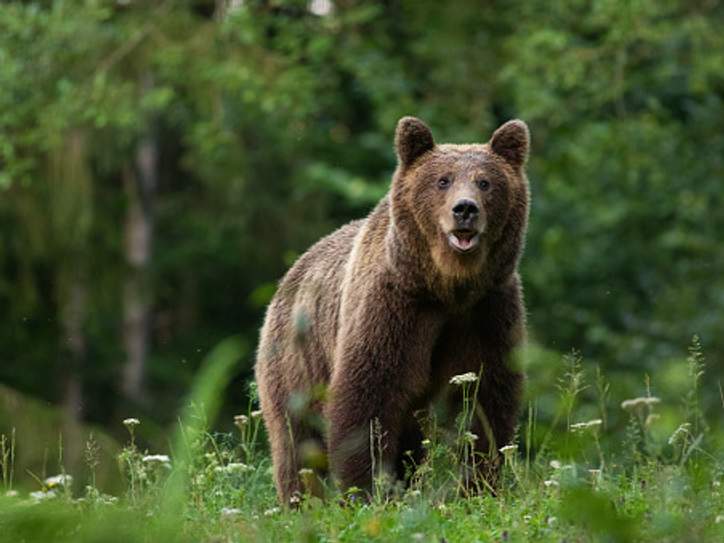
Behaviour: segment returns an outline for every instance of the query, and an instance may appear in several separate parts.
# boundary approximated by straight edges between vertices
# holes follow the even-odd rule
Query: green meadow
[[[0,1],[0,543],[101,542],[391,541],[724,542],[724,183],[724,3],[714,0],[46,0]],[[471,433],[472,406],[451,421],[435,405],[418,415],[425,431],[425,460],[408,464],[406,485],[386,479],[377,461],[380,437],[370,428],[370,454],[375,485],[368,501],[341,494],[333,482],[304,471],[305,486],[324,487],[324,501],[307,493],[291,504],[278,504],[254,381],[255,352],[265,310],[286,270],[315,242],[352,220],[364,218],[387,192],[397,164],[393,143],[396,122],[408,114],[426,121],[438,143],[484,143],[497,126],[518,117],[530,127],[530,220],[519,270],[525,295],[528,342],[514,360],[527,375],[518,430],[512,443],[498,443],[482,460],[501,466],[498,481],[478,480],[462,459],[479,437]],[[450,382],[470,399],[478,374]]]
[[[709,386],[701,344],[695,337],[687,355],[668,370],[683,375],[682,382],[661,382],[642,375],[640,396],[622,399],[615,397],[609,379],[599,370],[587,373],[578,354],[563,357],[555,374],[547,368],[555,355],[530,349],[520,355],[531,379],[539,381],[515,441],[494,452],[503,466],[495,488],[468,484],[466,466],[460,464],[460,450],[477,437],[467,430],[472,415],[465,408],[451,428],[439,428],[432,413],[427,415],[426,459],[419,465],[410,465],[408,485],[391,482],[378,472],[371,500],[360,500],[336,491],[332,482],[325,480],[325,500],[307,494],[290,504],[279,504],[274,491],[262,420],[254,404],[254,386],[249,389],[249,410],[234,417],[234,432],[214,432],[218,398],[241,351],[238,339],[225,340],[206,359],[174,432],[169,455],[144,448],[136,441],[144,421],[133,418],[123,420],[128,439],[114,460],[125,484],[117,494],[107,494],[96,485],[95,472],[103,454],[92,436],[83,446],[88,477],[82,481],[64,470],[61,443],[47,467],[53,475],[29,473],[36,482],[34,490],[14,489],[14,434],[1,436],[0,457],[5,495],[0,503],[0,539],[6,541],[464,541],[719,541],[724,537],[724,508],[721,428],[711,428],[700,403],[703,388]],[[468,398],[475,384],[474,377],[459,384]],[[721,414],[723,403],[711,415]],[[371,455],[375,455],[373,434]]]

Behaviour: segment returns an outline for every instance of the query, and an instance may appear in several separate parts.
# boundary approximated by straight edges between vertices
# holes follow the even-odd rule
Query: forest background
[[[126,416],[140,418],[139,442],[163,450],[202,359],[222,340],[235,336],[244,350],[225,393],[220,428],[232,428],[232,415],[246,409],[259,325],[280,276],[309,245],[347,221],[364,216],[387,190],[395,162],[391,139],[398,117],[410,114],[426,120],[439,142],[483,142],[500,123],[517,116],[529,123],[533,141],[529,170],[533,203],[526,251],[521,269],[529,312],[528,395],[543,425],[553,417],[552,398],[565,354],[577,351],[592,374],[600,367],[610,382],[613,399],[650,393],[676,399],[685,393],[687,347],[698,334],[706,357],[707,378],[701,394],[705,410],[721,409],[724,339],[724,8],[717,1],[420,1],[145,1],[62,0],[2,3],[0,16],[0,434],[16,433],[18,477],[32,483],[26,472],[42,473],[61,445],[68,466],[78,465],[90,432],[105,450],[116,452]],[[118,474],[111,459],[99,472],[99,485],[113,489]],[[676,402],[661,412],[675,430]],[[582,392],[594,411],[592,390]],[[627,423],[624,414],[611,425]]]

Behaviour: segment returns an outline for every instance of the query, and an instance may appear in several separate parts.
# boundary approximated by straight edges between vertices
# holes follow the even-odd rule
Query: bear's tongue
[[[461,249],[465,249],[469,248],[472,244],[472,238],[467,238],[457,235],[455,235],[455,239],[456,243]]]
[[[475,243],[475,232],[462,232],[455,232],[451,233],[450,237],[453,244],[459,249],[465,251],[471,248]]]

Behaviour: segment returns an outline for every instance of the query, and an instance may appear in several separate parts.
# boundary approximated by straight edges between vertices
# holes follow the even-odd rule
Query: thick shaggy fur
[[[517,267],[523,246],[528,213],[529,191],[524,169],[529,147],[528,129],[522,121],[510,121],[498,129],[486,145],[436,145],[428,127],[418,119],[405,117],[398,124],[395,143],[399,162],[390,190],[366,219],[352,222],[316,243],[287,273],[269,307],[261,335],[256,368],[262,412],[268,430],[278,495],[285,504],[302,487],[298,470],[307,466],[329,471],[342,488],[371,489],[370,423],[378,419],[382,430],[382,466],[399,477],[405,450],[420,451],[421,433],[413,414],[449,389],[448,380],[456,374],[483,369],[477,400],[484,416],[475,417],[472,430],[479,436],[475,446],[484,453],[508,443],[513,434],[519,408],[522,376],[509,364],[510,352],[524,339],[525,315]],[[452,208],[463,199],[471,200],[481,209],[475,226],[480,232],[478,247],[468,252],[455,251],[448,236],[455,226]]]

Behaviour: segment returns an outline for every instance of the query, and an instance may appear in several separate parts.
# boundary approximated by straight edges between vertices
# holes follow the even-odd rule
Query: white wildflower
[[[689,431],[691,424],[687,422],[680,425],[674,432],[668,440],[668,445],[673,445],[683,440],[690,433]]]
[[[168,455],[158,454],[154,454],[152,455],[146,455],[142,457],[142,462],[150,464],[158,464],[168,468],[170,468],[170,459]]]
[[[454,385],[462,385],[468,383],[476,382],[478,378],[476,373],[472,372],[468,372],[462,374],[456,375],[451,378],[449,382]]]
[[[128,428],[132,428],[136,426],[140,425],[140,420],[136,418],[127,418],[123,420],[123,425],[127,427]]]
[[[263,512],[265,513],[263,515],[268,517],[273,516],[277,514],[281,511],[279,507],[273,507]]]
[[[60,487],[67,487],[72,484],[73,476],[66,474],[61,474],[46,478],[44,482],[45,486],[49,488]]]
[[[309,12],[316,16],[321,17],[328,16],[334,9],[334,5],[331,0],[311,0],[308,4],[308,8]]]
[[[231,462],[225,466],[225,470],[228,472],[240,473],[244,473],[251,470],[252,468],[246,464],[238,462]]]
[[[225,507],[221,509],[220,515],[223,517],[233,517],[241,514],[242,510],[238,508],[233,508]]]
[[[645,406],[647,407],[651,407],[661,402],[660,398],[654,397],[649,396],[647,397],[639,397],[631,399],[625,400],[621,403],[621,408],[628,411],[632,411]]]
[[[57,498],[57,493],[53,490],[51,490],[46,492],[42,491],[37,491],[29,493],[29,497],[36,502],[39,502],[47,500]]]
[[[589,421],[572,424],[571,423],[570,430],[575,433],[578,432],[584,432],[589,429],[592,430],[598,429],[598,427],[602,425],[602,419],[594,419]]]

